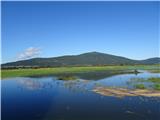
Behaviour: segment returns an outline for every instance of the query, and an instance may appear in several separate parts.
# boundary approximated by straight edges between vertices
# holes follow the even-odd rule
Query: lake
[[[86,73],[76,74],[79,78],[78,80],[68,80],[64,81],[62,80],[58,80],[56,76],[32,77],[25,77],[7,78],[1,81],[2,90],[1,108],[2,106],[2,120],[160,120],[160,97],[144,97],[140,96],[136,97],[126,97],[120,98],[113,96],[104,96],[94,92],[95,91],[91,91],[98,86],[122,87],[126,87],[132,89],[132,85],[128,84],[128,81],[132,78],[137,78],[160,77],[160,74],[156,73],[143,72],[138,74],[129,74],[109,75],[104,72],[95,73],[94,72],[90,73]]]

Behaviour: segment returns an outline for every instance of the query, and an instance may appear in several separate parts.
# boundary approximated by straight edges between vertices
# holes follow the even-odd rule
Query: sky
[[[37,57],[52,57],[64,55],[74,55],[94,51],[127,57],[133,59],[137,59],[137,60],[150,58],[153,57],[159,57],[159,48],[160,44],[159,39],[159,26],[160,2],[52,2],[31,2],[2,2],[2,23],[1,27],[2,33],[2,63],[32,58]]]

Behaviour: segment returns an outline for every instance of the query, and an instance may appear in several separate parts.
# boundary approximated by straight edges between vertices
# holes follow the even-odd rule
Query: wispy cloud
[[[36,56],[40,55],[41,51],[41,49],[40,48],[30,47],[28,48],[18,55],[18,60],[22,60],[36,57]]]

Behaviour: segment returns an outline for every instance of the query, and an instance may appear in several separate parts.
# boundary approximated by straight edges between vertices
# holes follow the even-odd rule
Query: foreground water
[[[142,78],[155,77],[160,77],[160,75],[155,73],[149,73],[145,72],[137,75],[133,74],[128,74],[109,76],[103,73],[88,73],[79,75],[80,79],[79,80],[67,81],[57,80],[57,78],[52,76],[44,77],[21,77],[6,79],[1,82],[2,88],[2,120],[160,120],[160,97],[126,97],[120,98],[108,96],[103,96],[92,91],[95,87],[100,86],[111,86],[133,88],[128,83],[129,79],[134,77],[139,78],[144,77]]]

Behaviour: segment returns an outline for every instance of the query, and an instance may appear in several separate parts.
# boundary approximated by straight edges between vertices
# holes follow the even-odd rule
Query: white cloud
[[[28,48],[18,55],[18,59],[21,60],[32,58],[36,57],[36,56],[40,55],[41,51],[40,48],[30,47]]]

